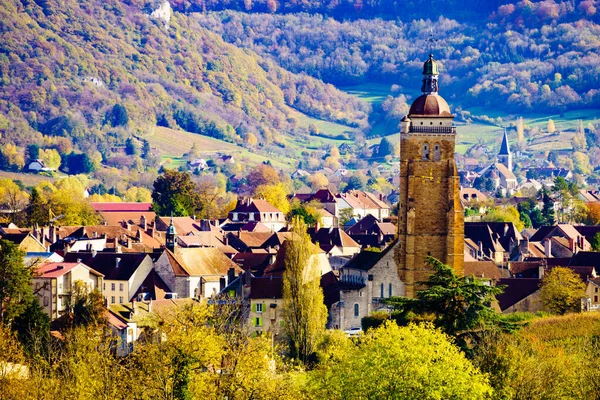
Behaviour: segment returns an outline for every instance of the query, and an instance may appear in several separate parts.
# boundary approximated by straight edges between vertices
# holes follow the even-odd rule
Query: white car
[[[360,328],[352,328],[348,330],[345,330],[344,333],[348,335],[350,337],[357,336],[363,333],[362,329]]]

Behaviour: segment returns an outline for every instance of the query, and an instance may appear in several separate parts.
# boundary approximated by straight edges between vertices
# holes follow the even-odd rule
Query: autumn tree
[[[585,285],[579,276],[572,269],[564,267],[555,267],[548,272],[544,277],[541,284],[540,297],[545,310],[555,314],[564,314],[568,312],[577,312],[581,311],[581,301],[585,296]]]
[[[17,245],[7,240],[0,240],[0,325],[10,325],[14,318],[21,314],[28,306],[33,298],[33,294],[31,284],[32,271],[23,265],[23,259],[25,252],[19,249]]]
[[[490,397],[493,392],[485,375],[475,368],[448,336],[429,324],[411,325],[401,328],[391,321],[383,326],[369,331],[361,337],[355,346],[344,346],[338,356],[309,373],[309,377],[316,390],[316,398],[341,399],[357,398],[372,399],[392,398],[397,399],[481,399]]]
[[[315,350],[318,340],[324,331],[327,318],[327,310],[324,304],[323,292],[320,286],[321,272],[314,260],[315,248],[307,232],[307,227],[301,218],[295,217],[292,221],[292,230],[293,236],[284,243],[284,259],[285,271],[283,277],[283,308],[284,324],[290,347],[291,356],[308,365],[311,356]]]
[[[322,215],[319,210],[317,202],[311,202],[307,204],[302,203],[296,199],[291,205],[291,209],[290,214],[292,218],[297,216],[301,218],[307,226],[311,227],[315,226],[321,222]]]
[[[519,148],[519,149],[523,150],[525,148],[524,129],[524,124],[523,117],[519,117],[517,120],[516,124],[517,138],[517,144]]]
[[[285,185],[282,182],[274,184],[266,185],[261,185],[257,187],[254,191],[254,198],[262,198],[272,205],[280,210],[286,215],[290,210],[290,203],[287,197],[288,195],[288,191]]]
[[[328,179],[323,173],[317,172],[309,177],[310,184],[311,188],[315,191],[325,188],[329,184],[329,180]]]
[[[199,200],[197,191],[198,189],[197,185],[192,181],[189,173],[172,170],[166,170],[154,181],[152,194],[153,206],[153,210],[159,215],[166,216],[170,215],[177,216],[184,216],[193,215],[199,204]]]
[[[548,133],[552,134],[553,133],[557,130],[556,129],[554,121],[551,119],[549,119],[547,125],[547,129]]]
[[[248,185],[252,188],[256,188],[261,185],[268,185],[275,184],[279,182],[279,176],[276,170],[272,166],[264,164],[260,164],[255,167],[248,173],[247,180]]]
[[[9,218],[10,222],[19,223],[22,215],[21,211],[26,207],[28,197],[26,192],[24,192],[12,179],[0,179],[0,204],[9,211]]]

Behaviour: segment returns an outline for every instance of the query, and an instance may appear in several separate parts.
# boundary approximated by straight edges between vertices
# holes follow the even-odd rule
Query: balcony
[[[409,132],[412,133],[422,133],[445,134],[456,134],[456,126],[425,126],[427,125],[419,126],[411,125]]]

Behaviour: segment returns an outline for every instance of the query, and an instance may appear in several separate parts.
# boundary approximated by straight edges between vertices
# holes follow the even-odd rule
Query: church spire
[[[498,162],[506,166],[509,171],[512,171],[512,154],[510,150],[507,135],[507,131],[505,127],[501,146],[500,150],[498,154]]]
[[[422,73],[424,77],[422,81],[423,82],[421,90],[424,94],[437,94],[439,89],[438,84],[438,77],[439,73],[437,61],[434,61],[433,54],[429,54],[429,58],[423,65],[423,71]]]

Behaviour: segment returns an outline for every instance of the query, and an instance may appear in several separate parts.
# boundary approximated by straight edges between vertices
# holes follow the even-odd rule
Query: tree
[[[27,210],[27,220],[28,226],[32,227],[36,225],[43,226],[47,225],[49,222],[47,204],[40,194],[37,188],[33,188],[31,192],[29,203]]]
[[[79,154],[72,152],[65,156],[61,165],[68,173],[72,175],[83,174],[87,174],[94,171],[95,167],[94,164],[88,155],[84,153]]]
[[[114,127],[127,125],[129,121],[129,117],[128,113],[126,109],[123,105],[117,103],[113,106],[108,115],[108,119],[111,125]]]
[[[8,217],[11,222],[18,223],[22,216],[22,211],[25,207],[27,203],[27,193],[21,190],[21,189],[17,183],[11,179],[0,179],[0,204],[10,212]]]
[[[279,183],[280,180],[276,170],[269,165],[263,164],[259,164],[248,173],[247,180],[248,185],[252,188],[256,188],[261,185],[269,185]]]
[[[317,190],[325,188],[329,183],[329,181],[327,177],[322,173],[318,172],[310,176],[309,179],[311,188],[316,191]]]
[[[588,203],[587,206],[587,215],[585,221],[586,224],[591,225],[600,225],[600,203]]]
[[[319,205],[312,202],[307,204],[303,204],[296,200],[291,207],[291,216],[292,218],[297,216],[301,217],[304,222],[307,226],[313,227],[317,224],[321,222],[321,218],[322,216],[317,207]]]
[[[311,356],[315,350],[320,336],[324,331],[327,318],[327,310],[324,304],[323,292],[320,286],[321,271],[314,261],[315,247],[312,243],[310,237],[307,233],[307,227],[301,218],[295,217],[292,221],[292,237],[284,242],[284,259],[285,271],[283,277],[283,313],[286,333],[289,341],[291,356],[299,360],[304,364],[308,364]]]
[[[132,137],[128,137],[126,140],[125,145],[125,153],[128,155],[139,155],[140,153],[139,142]]]
[[[290,210],[290,203],[287,198],[288,193],[287,189],[283,183],[276,183],[278,184],[262,185],[257,187],[254,192],[254,198],[264,198],[267,202],[280,210],[286,215]]]
[[[489,210],[486,214],[482,216],[482,221],[491,222],[512,222],[515,226],[518,231],[521,231],[524,227],[524,222],[521,220],[519,211],[513,206],[506,207],[495,207]]]
[[[39,150],[39,157],[44,163],[45,167],[50,168],[56,170],[60,167],[61,163],[61,159],[60,155],[58,151],[54,149],[48,149],[44,150]]]
[[[22,313],[28,306],[33,298],[33,294],[30,282],[31,280],[32,272],[30,268],[24,267],[23,260],[25,252],[19,249],[17,245],[12,242],[5,240],[0,240],[0,324],[10,325],[13,319]]]
[[[593,237],[590,244],[591,244],[593,251],[600,252],[600,232],[597,232]]]
[[[394,146],[386,137],[382,138],[378,149],[378,154],[377,152],[378,157],[383,158],[388,155],[392,156],[395,154],[395,150]]]
[[[494,286],[489,286],[472,276],[457,276],[452,268],[431,257],[427,257],[427,263],[433,269],[433,274],[424,282],[420,282],[425,288],[417,291],[415,300],[401,297],[391,297],[385,302],[394,308],[397,319],[406,323],[412,319],[414,315],[431,316],[435,326],[440,328],[446,333],[464,342],[466,336],[473,335],[476,330],[480,332],[496,327],[501,322],[499,316],[491,307],[495,295],[502,293],[502,288]]]
[[[362,175],[356,174],[354,175],[348,179],[347,186],[346,185],[345,191],[356,190],[363,190],[365,186],[366,182],[366,178]]]
[[[384,326],[369,331],[361,337],[356,346],[344,346],[339,355],[325,365],[309,373],[309,378],[316,390],[316,398],[342,399],[482,399],[491,397],[492,390],[485,375],[475,368],[449,337],[429,324],[411,325],[402,328],[391,322],[387,322]]]
[[[354,210],[351,208],[344,208],[339,211],[339,225],[343,227],[349,221],[354,217]]]
[[[553,134],[556,130],[555,124],[553,120],[551,119],[549,119],[547,125],[548,134],[549,133]]]
[[[12,328],[16,333],[20,341],[24,348],[30,356],[43,355],[47,354],[50,337],[50,320],[40,304],[39,299],[33,295],[31,300],[24,311],[13,319]]]
[[[559,314],[564,314],[568,312],[581,312],[581,299],[586,296],[585,289],[585,284],[577,274],[569,268],[563,267],[554,267],[550,272],[545,275],[541,283],[540,296],[544,309],[552,313]]]
[[[78,280],[73,283],[71,290],[71,295],[69,311],[73,326],[85,326],[89,325],[94,326],[99,326],[106,321],[104,304],[102,294],[97,288],[89,292],[84,282]]]
[[[517,144],[519,148],[519,149],[523,150],[525,146],[524,131],[524,124],[523,117],[519,117],[517,120],[516,126],[517,136]]]
[[[554,202],[550,196],[545,188],[544,188],[542,192],[542,196],[543,204],[542,214],[544,218],[544,223],[549,225],[553,225],[556,223],[554,207]]]
[[[199,204],[198,190],[197,185],[192,182],[190,174],[186,172],[181,172],[173,170],[165,170],[162,175],[158,176],[153,185],[152,199],[153,201],[153,209],[158,215],[167,216],[171,215],[176,216],[184,216],[193,215]]]

